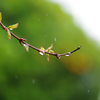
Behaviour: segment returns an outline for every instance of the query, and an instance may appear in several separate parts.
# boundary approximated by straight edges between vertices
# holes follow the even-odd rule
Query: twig
[[[68,52],[63,54],[54,53],[54,51],[50,49],[52,48],[53,44],[51,45],[52,46],[45,50],[43,47],[41,49],[39,49],[27,43],[27,42],[24,41],[28,41],[26,39],[20,38],[10,31],[9,32],[12,36],[16,38],[22,46],[25,46],[26,50],[28,51],[28,48],[27,47],[29,47],[39,52],[40,55],[44,55],[44,54],[47,54],[48,56],[49,57],[49,55],[53,55],[54,56],[56,56],[59,59],[61,56],[69,56],[70,54],[80,49],[82,46],[79,46],[78,48],[75,49],[76,49],[70,52]],[[8,31],[8,27],[4,26],[0,21],[0,24],[5,31]],[[28,46],[26,47],[26,46]],[[48,59],[49,60],[49,58]],[[17,23],[18,24],[18,23]],[[10,27],[11,27],[11,26]]]

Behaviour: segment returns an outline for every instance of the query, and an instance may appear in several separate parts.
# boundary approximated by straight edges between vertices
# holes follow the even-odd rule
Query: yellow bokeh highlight
[[[66,69],[69,71],[79,75],[87,73],[91,70],[93,65],[92,60],[90,56],[91,55],[89,55],[82,53],[76,53],[78,54],[74,54],[67,58],[62,60]]]

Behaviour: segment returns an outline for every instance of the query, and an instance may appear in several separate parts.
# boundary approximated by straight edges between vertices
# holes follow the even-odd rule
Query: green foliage
[[[47,62],[44,56],[40,56],[35,50],[31,49],[30,48],[30,52],[26,52],[24,48],[20,45],[18,41],[12,37],[12,38],[9,42],[7,38],[6,33],[0,26],[0,83],[0,100],[32,100],[30,99],[37,100],[96,100],[98,95],[99,79],[98,80],[99,72],[98,67],[100,64],[99,60],[100,56],[99,57],[100,51],[96,46],[94,41],[90,40],[86,37],[81,29],[75,26],[70,15],[64,13],[60,10],[59,6],[50,2],[45,1],[41,0],[42,1],[28,0],[2,0],[0,3],[0,9],[3,15],[2,23],[7,25],[19,22],[19,27],[11,32],[15,33],[18,37],[26,38],[29,43],[39,48],[42,46],[46,48],[53,43],[54,47],[53,48],[54,51],[59,53],[66,52],[72,50],[81,44],[83,46],[81,50],[75,53],[69,57],[63,57],[59,60],[51,56],[50,62]],[[56,42],[55,40],[56,37]]]

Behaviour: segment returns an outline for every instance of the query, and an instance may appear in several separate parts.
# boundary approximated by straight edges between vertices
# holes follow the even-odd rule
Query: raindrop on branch
[[[64,55],[66,56],[70,56],[70,54],[72,53],[68,52]]]

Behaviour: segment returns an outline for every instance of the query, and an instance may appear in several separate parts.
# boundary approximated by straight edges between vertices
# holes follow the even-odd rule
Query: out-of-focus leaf
[[[65,56],[70,56],[71,53],[69,52],[67,52]]]
[[[43,52],[39,52],[39,53],[42,57],[44,55]]]

